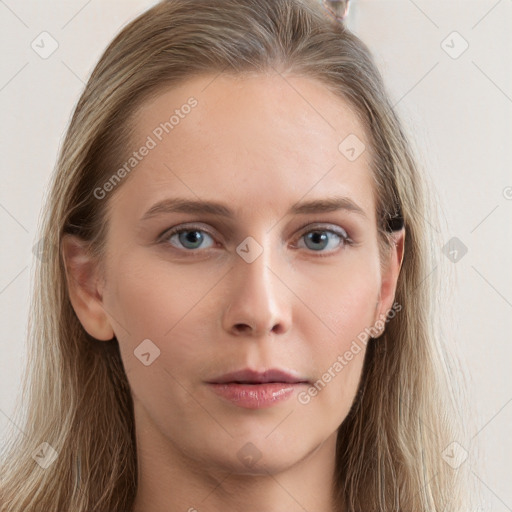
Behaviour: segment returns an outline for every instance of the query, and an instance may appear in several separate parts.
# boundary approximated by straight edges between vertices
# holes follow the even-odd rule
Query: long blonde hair
[[[224,72],[238,74],[274,71],[298,74],[316,79],[350,104],[366,128],[372,149],[372,172],[376,191],[379,240],[383,248],[391,243],[389,223],[402,220],[406,231],[405,253],[394,300],[403,307],[379,338],[368,343],[361,385],[350,412],[338,431],[335,500],[349,512],[404,511],[466,511],[463,466],[457,472],[442,458],[443,450],[463,435],[454,406],[458,399],[451,388],[452,366],[435,326],[436,276],[432,269],[436,217],[426,184],[368,48],[352,33],[324,9],[321,0],[168,0],[157,4],[125,27],[108,47],[93,72],[77,104],[58,158],[40,228],[44,258],[38,259],[29,325],[27,370],[23,382],[23,395],[14,417],[24,434],[13,435],[1,469],[0,512],[74,511],[122,512],[131,511],[137,488],[137,457],[134,430],[133,402],[115,337],[111,342],[97,342],[82,327],[69,300],[61,249],[62,234],[71,233],[81,236],[100,263],[105,250],[107,207],[115,191],[101,202],[92,193],[109,179],[129,147],[134,109],[159,91],[199,74]],[[33,456],[38,449],[48,454],[49,446],[58,453],[56,460],[45,469],[36,463]]]

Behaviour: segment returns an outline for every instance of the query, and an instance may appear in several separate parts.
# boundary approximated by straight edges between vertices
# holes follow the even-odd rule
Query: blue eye
[[[182,227],[175,228],[162,235],[162,243],[168,243],[177,249],[183,249],[195,252],[194,249],[206,249],[214,247],[216,245],[212,235],[197,226],[192,226],[188,228]],[[305,239],[305,247],[314,252],[330,253],[335,252],[336,248],[340,246],[344,247],[353,244],[353,242],[345,231],[340,228],[339,230],[329,229],[318,229],[310,230],[303,234],[299,240]],[[211,242],[210,246],[204,247],[203,241],[210,238]],[[330,245],[332,250],[324,251]]]
[[[193,228],[182,228],[171,230],[164,239],[164,241],[170,240],[176,236],[182,246],[177,248],[184,248],[188,250],[198,249],[205,238],[204,234],[205,235],[213,240],[212,238],[205,230]]]
[[[340,232],[332,230],[320,229],[315,229],[317,230],[309,231],[300,238],[304,238],[306,247],[316,252],[332,252],[330,251],[323,251],[329,244],[332,240],[334,247],[334,251],[338,245],[339,246],[341,240],[341,245],[349,245],[352,243],[346,232]]]

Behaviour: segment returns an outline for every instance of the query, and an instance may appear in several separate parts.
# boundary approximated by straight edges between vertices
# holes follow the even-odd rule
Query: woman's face
[[[392,305],[399,264],[394,257],[384,273],[380,267],[373,191],[368,143],[362,127],[347,104],[310,78],[274,75],[239,78],[213,75],[194,78],[147,101],[135,116],[136,139],[121,167],[130,172],[116,172],[120,182],[97,191],[98,201],[109,201],[107,252],[104,281],[98,289],[106,321],[117,338],[133,395],[139,447],[148,458],[153,453],[178,455],[189,464],[240,472],[274,471],[289,467],[323,446],[328,446],[333,459],[336,431],[348,413],[360,381],[368,330]],[[221,377],[240,370],[285,372],[300,383],[283,383],[284,376],[271,374]],[[232,383],[257,379],[282,382],[278,384]],[[90,326],[89,333],[100,339],[109,339]],[[80,318],[87,327],[86,313],[80,312]],[[187,230],[180,234],[169,232],[176,228]]]

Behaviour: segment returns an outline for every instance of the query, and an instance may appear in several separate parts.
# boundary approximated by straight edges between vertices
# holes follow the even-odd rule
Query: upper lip
[[[307,379],[296,376],[291,373],[278,369],[271,369],[263,371],[258,371],[247,368],[245,369],[225,374],[208,382],[211,383],[248,383],[267,383],[271,382],[298,383],[305,383],[309,382]]]

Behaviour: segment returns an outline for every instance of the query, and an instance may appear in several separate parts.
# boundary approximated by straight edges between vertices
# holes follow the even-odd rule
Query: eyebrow
[[[181,198],[169,198],[158,202],[154,205],[141,217],[141,222],[146,221],[161,214],[172,213],[181,213],[208,214],[228,218],[235,218],[235,212],[224,204],[213,201],[192,200]],[[341,196],[335,196],[322,199],[313,200],[305,202],[297,202],[288,210],[287,214],[304,215],[302,214],[324,213],[342,210],[368,218],[364,210],[350,198]]]

